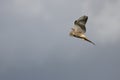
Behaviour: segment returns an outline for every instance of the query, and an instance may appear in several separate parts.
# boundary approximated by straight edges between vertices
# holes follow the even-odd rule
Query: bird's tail
[[[94,45],[96,44],[94,43],[90,40],[86,38],[83,39],[93,44]]]

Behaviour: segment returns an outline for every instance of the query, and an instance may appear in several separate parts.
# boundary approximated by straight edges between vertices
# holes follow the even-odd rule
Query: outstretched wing
[[[75,26],[77,29],[77,31],[84,33],[86,32],[86,28],[85,25],[88,19],[88,16],[81,16],[79,19],[74,21]]]

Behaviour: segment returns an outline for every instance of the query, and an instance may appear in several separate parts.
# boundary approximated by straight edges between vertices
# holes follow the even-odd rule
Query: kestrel
[[[86,29],[85,25],[88,19],[88,16],[84,16],[86,15],[82,16],[78,19],[74,21],[74,28],[73,26],[71,33],[70,31],[70,36],[77,37],[75,38],[80,38],[93,44],[94,45],[96,44],[94,43],[85,36]]]

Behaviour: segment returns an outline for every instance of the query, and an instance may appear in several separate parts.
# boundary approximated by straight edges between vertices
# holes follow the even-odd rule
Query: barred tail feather
[[[88,39],[86,38],[83,39],[93,44],[94,45],[96,44],[94,43]]]

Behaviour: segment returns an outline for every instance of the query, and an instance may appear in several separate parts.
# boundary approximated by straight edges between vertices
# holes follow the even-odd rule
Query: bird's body
[[[80,38],[89,42],[93,44],[94,45],[96,44],[94,43],[88,39],[87,38],[85,35],[86,29],[85,25],[87,21],[88,17],[89,16],[83,16],[78,19],[74,21],[74,25],[71,32],[70,33],[71,36],[78,38]]]

